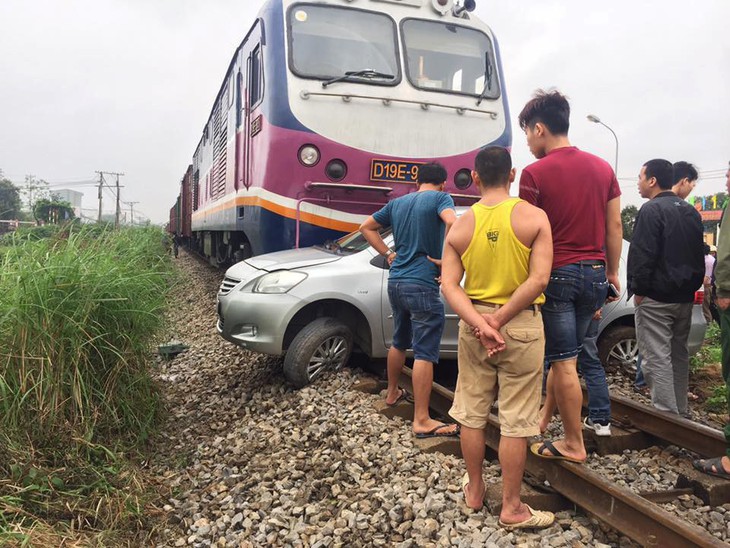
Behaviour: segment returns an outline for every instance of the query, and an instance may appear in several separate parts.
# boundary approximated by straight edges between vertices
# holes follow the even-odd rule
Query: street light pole
[[[587,119],[591,122],[600,124],[607,128],[613,135],[616,144],[615,149],[615,165],[614,169],[616,177],[618,177],[618,155],[619,145],[618,138],[616,134],[613,129],[601,121],[600,118],[592,114],[588,114]]]

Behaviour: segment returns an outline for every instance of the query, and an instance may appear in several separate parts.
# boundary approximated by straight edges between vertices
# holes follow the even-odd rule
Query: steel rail
[[[621,425],[635,428],[667,443],[693,451],[705,457],[714,457],[725,453],[727,445],[724,435],[721,431],[669,413],[660,411],[650,406],[643,405],[623,396],[611,395],[611,418]],[[584,386],[584,404],[587,404],[587,392]]]
[[[583,465],[562,461],[544,459],[529,453],[526,464],[526,471],[540,480],[549,482],[552,488],[579,507],[643,546],[672,547],[727,547],[725,543],[698,526],[686,522],[630,490],[620,487]],[[454,392],[434,383],[432,388],[430,406],[446,416],[453,402]],[[490,415],[487,430],[487,445],[497,452],[499,444],[499,421],[495,415]],[[401,382],[412,390],[411,369],[404,367]]]

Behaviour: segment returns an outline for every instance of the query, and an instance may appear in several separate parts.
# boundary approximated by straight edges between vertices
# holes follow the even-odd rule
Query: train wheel
[[[284,362],[284,374],[288,381],[298,388],[304,387],[329,369],[337,370],[344,366],[349,359],[353,348],[353,336],[351,330],[346,325],[336,318],[318,318],[303,328],[296,336],[292,342],[286,354]]]

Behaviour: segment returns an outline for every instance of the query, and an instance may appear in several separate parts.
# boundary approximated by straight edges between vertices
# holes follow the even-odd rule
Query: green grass
[[[4,240],[0,269],[0,479],[0,532],[0,544],[31,542],[34,537],[89,529],[113,534],[142,523],[148,490],[143,486],[133,458],[156,427],[161,413],[160,396],[147,368],[154,337],[163,326],[166,298],[173,281],[172,268],[160,228],[137,228],[118,231],[73,225],[38,237],[38,233],[17,234]]]
[[[721,332],[717,323],[713,322],[708,326],[703,344],[699,352],[690,358],[690,371],[693,375],[698,373],[709,365],[715,365],[721,363],[722,358],[721,339]],[[728,409],[727,391],[724,381],[722,383],[714,387],[711,394],[707,399],[704,404],[707,411],[714,413],[726,413]]]
[[[698,353],[690,357],[690,372],[694,373],[705,367],[707,364],[720,363],[722,355],[720,337],[720,329],[716,322],[713,322],[708,326],[703,344]]]

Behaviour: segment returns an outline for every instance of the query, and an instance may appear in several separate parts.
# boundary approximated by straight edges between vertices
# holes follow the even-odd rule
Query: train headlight
[[[454,179],[454,183],[457,188],[461,190],[464,190],[471,186],[472,182],[471,172],[467,169],[461,169],[455,174]]]
[[[347,172],[347,167],[344,161],[336,159],[330,161],[327,165],[325,171],[327,177],[334,181],[341,181],[346,176]]]
[[[320,153],[318,149],[313,145],[304,145],[299,149],[298,154],[299,161],[304,165],[308,167],[312,167],[318,163],[320,159]]]

